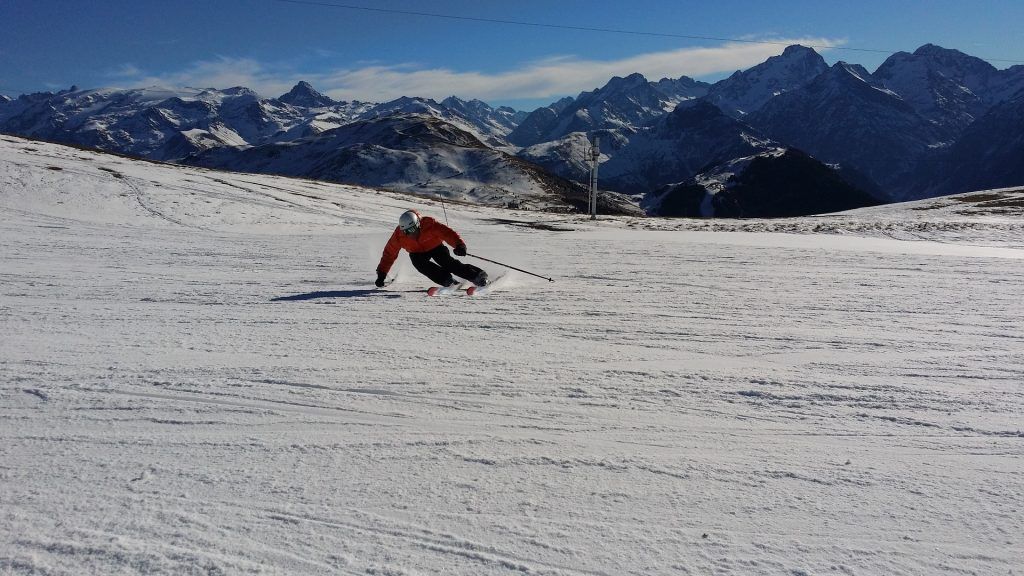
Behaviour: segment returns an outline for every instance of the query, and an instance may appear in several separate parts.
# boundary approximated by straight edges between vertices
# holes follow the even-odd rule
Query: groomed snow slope
[[[412,206],[443,219],[439,204],[390,193],[267,176],[222,173],[152,164],[0,135],[0,574],[545,574],[574,575],[733,574],[1024,574],[1024,252],[1019,218],[893,208],[796,221],[707,222],[580,218],[447,205],[447,217],[473,252],[555,277],[553,283],[508,271],[487,296],[430,297],[403,255],[396,283],[381,291],[370,285],[379,253],[400,212]],[[907,230],[918,242],[891,239]]]

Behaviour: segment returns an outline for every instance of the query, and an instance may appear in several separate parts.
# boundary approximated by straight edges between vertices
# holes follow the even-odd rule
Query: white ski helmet
[[[414,210],[405,211],[400,217],[399,222],[399,228],[404,234],[411,235],[417,233],[420,227],[420,215]]]

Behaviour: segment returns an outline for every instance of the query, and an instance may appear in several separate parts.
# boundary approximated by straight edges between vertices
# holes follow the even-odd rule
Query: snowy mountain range
[[[962,171],[981,173],[982,168],[969,166],[1002,149],[1005,156],[1024,158],[1024,147],[1013,134],[987,129],[996,123],[979,121],[998,108],[1004,116],[1008,110],[1022,111],[1019,97],[1024,89],[1024,65],[1000,71],[983,61],[957,51],[926,45],[913,54],[897,53],[885,61],[873,75],[860,66],[840,62],[803,87],[778,96],[750,115],[749,122],[771,137],[800,148],[826,162],[835,162],[864,174],[879,186],[887,200],[903,200],[982,188],[994,182],[995,187],[1022,183],[1005,171],[1006,179],[963,178]],[[957,169],[947,160],[959,141],[975,123],[987,144],[973,147],[976,156]],[[935,187],[934,181],[949,182]]]
[[[722,139],[711,138],[690,126],[666,130],[665,118],[686,108],[710,102],[747,126],[746,133],[759,141],[796,148],[839,170],[845,181],[887,202],[1024,183],[1014,169],[1024,163],[1024,147],[1014,130],[1000,130],[999,126],[1013,126],[1012,120],[1024,114],[1021,97],[1024,86],[1024,65],[999,71],[985,61],[954,51],[927,44],[912,54],[894,53],[873,75],[861,66],[840,62],[830,68],[813,49],[792,45],[781,54],[708,87],[705,95],[679,102],[675,111],[628,126],[604,124],[584,132],[575,132],[527,147],[520,154],[564,176],[578,179],[585,168],[581,160],[592,138],[600,136],[603,159],[601,170],[604,184],[624,192],[650,191],[698,177],[710,155],[718,165],[752,154],[741,146],[731,158],[714,155]],[[538,112],[551,123],[570,117],[573,103],[562,101]],[[602,107],[592,100],[605,89],[587,93],[589,110]],[[689,137],[695,139],[691,146],[678,145]],[[970,144],[956,145],[970,133]],[[644,86],[635,78],[633,86]]]
[[[128,90],[80,90],[76,87],[61,92],[24,95],[0,107],[0,129],[7,132],[37,138],[83,145],[160,160],[177,160],[212,147],[225,146],[252,146],[275,142],[286,142],[315,135],[357,121],[398,114],[421,114],[442,119],[485,140],[499,144],[525,114],[506,108],[494,109],[480,101],[465,102],[453,97],[440,104],[428,99],[404,98],[380,104],[357,102],[336,102],[318,92],[305,82],[301,82],[280,98],[262,98],[250,89],[240,87],[218,90],[148,88]]]
[[[366,185],[481,204],[539,209],[560,209],[569,207],[585,195],[585,189],[576,183],[553,176],[514,156],[487,146],[471,133],[431,115],[389,113],[373,119],[359,120],[320,134],[288,142],[278,142],[244,148],[216,147],[183,159],[185,164],[238,171],[303,177],[332,182],[359,182]]]
[[[894,53],[872,74],[861,66],[840,62],[830,67],[813,49],[791,45],[781,54],[711,85],[684,77],[653,82],[638,74],[612,78],[605,86],[563,99],[528,113],[450,97],[440,102],[408,96],[386,103],[336,102],[303,81],[278,98],[263,98],[247,88],[203,89],[70,90],[0,99],[0,131],[156,159],[242,170],[273,170],[278,173],[349,180],[356,183],[493,203],[528,203],[550,197],[555,176],[580,182],[587,180],[586,153],[595,137],[601,137],[601,187],[638,197],[722,172],[722,166],[749,166],[736,160],[792,148],[824,164],[848,183],[886,202],[1023,183],[1017,167],[1024,164],[1024,145],[1014,127],[1024,113],[1024,65],[998,70],[983,60],[955,51],[927,44],[913,53]],[[644,206],[661,205],[652,197]]]

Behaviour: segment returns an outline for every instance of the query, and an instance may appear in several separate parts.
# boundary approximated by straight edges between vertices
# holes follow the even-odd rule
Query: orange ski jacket
[[[421,217],[419,234],[414,237],[404,234],[397,226],[386,245],[376,271],[386,275],[394,263],[402,248],[411,253],[426,252],[435,249],[444,242],[454,247],[464,243],[462,239],[454,230],[430,217]]]

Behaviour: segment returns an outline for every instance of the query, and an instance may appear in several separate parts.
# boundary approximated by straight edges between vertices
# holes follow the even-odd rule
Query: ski
[[[446,287],[438,286],[433,286],[427,290],[427,296],[439,296],[455,294],[459,291],[460,287],[459,285],[455,285]]]
[[[453,295],[461,292],[468,296],[481,295],[487,293],[489,286],[480,287],[473,285],[464,288],[458,285],[448,287],[434,286],[427,290],[427,296],[436,296]]]

